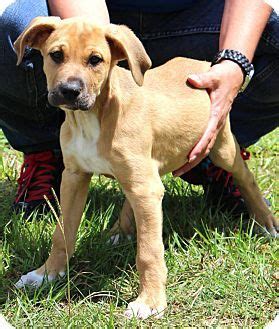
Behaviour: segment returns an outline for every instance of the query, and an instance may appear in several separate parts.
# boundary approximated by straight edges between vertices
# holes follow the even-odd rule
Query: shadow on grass
[[[94,301],[100,297],[92,292],[116,291],[120,290],[124,282],[128,281],[129,276],[135,276],[135,264],[136,246],[134,241],[122,240],[118,245],[114,246],[108,243],[108,230],[116,220],[123,204],[124,197],[115,181],[104,179],[95,179],[92,183],[86,208],[78,235],[75,253],[70,262],[71,300],[78,300],[91,295]],[[40,266],[47,257],[50,249],[51,237],[55,224],[54,215],[46,215],[43,220],[38,220],[36,215],[28,222],[21,215],[10,214],[7,207],[3,212],[0,221],[2,232],[4,248],[3,260],[7,269],[0,273],[0,303],[4,303],[8,295],[12,299],[16,294],[13,289],[13,285],[20,275]],[[185,241],[192,238],[197,229],[203,235],[209,229],[228,233],[235,230],[239,223],[239,219],[234,219],[230,214],[221,212],[207,206],[206,198],[202,194],[200,189],[193,189],[187,184],[178,179],[174,180],[165,179],[166,192],[163,202],[164,222],[163,237],[166,250],[175,231]],[[63,279],[51,285],[51,293],[49,286],[44,286],[35,292],[26,290],[30,299],[43,299],[50,293],[59,300],[64,300],[67,294],[67,280]],[[132,290],[137,291],[137,286]]]

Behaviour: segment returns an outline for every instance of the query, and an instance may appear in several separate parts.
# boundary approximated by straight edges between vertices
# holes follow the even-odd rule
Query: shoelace
[[[227,172],[221,168],[217,167],[208,159],[204,164],[204,169],[208,178],[210,179],[211,183],[221,181],[222,178],[223,187],[227,189],[227,193],[225,194],[231,194],[235,197],[237,198],[241,197],[241,194],[238,188],[234,183],[234,182],[232,174],[233,173]],[[245,149],[241,149],[241,155],[244,161],[245,160],[249,160],[250,158],[250,152],[246,151]]]
[[[56,159],[51,151],[46,151],[27,155],[24,156],[24,162],[21,168],[20,178],[17,180],[18,184],[18,190],[16,196],[15,203],[18,203],[23,198],[25,202],[28,202],[43,199],[44,194],[48,199],[52,199],[53,197],[51,189],[53,186],[54,179],[54,175],[56,168]]]

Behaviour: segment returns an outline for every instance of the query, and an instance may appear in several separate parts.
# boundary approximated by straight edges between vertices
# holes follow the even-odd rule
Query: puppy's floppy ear
[[[118,25],[110,24],[107,28],[105,34],[111,48],[112,58],[117,61],[127,59],[133,77],[136,83],[140,86],[142,86],[145,72],[151,67],[151,61],[139,39],[135,35],[129,28],[123,25]]]
[[[35,17],[27,27],[20,35],[17,39],[14,44],[18,59],[17,64],[18,65],[20,64],[24,55],[25,47],[29,46],[35,49],[40,49],[42,44],[56,28],[57,24],[62,20],[58,17]]]

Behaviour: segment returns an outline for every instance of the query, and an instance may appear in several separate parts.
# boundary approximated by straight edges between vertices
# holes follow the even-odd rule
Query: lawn
[[[253,234],[254,222],[233,218],[230,213],[208,207],[201,188],[193,187],[179,179],[174,179],[170,176],[163,178],[166,191],[163,203],[165,257],[169,271],[167,293],[169,302],[165,317],[159,320],[152,318],[142,321],[128,320],[122,315],[128,303],[136,297],[138,284],[138,277],[135,266],[136,241],[121,241],[119,245],[113,246],[107,243],[107,232],[117,218],[123,199],[123,195],[117,183],[102,177],[94,177],[91,183],[89,197],[79,232],[75,254],[70,263],[69,277],[35,290],[16,290],[14,284],[19,278],[21,274],[39,266],[46,259],[50,246],[51,235],[55,226],[55,215],[46,215],[42,218],[35,214],[28,222],[20,215],[13,214],[10,209],[16,187],[16,179],[20,166],[21,156],[9,148],[0,132],[0,312],[16,327],[86,328],[143,327],[178,327],[225,326],[264,327],[275,315],[279,273],[278,266],[278,241]],[[269,199],[274,212],[278,203],[278,183],[276,179],[278,163],[278,129],[264,138],[250,149],[252,156],[249,166],[253,170],[264,196]]]

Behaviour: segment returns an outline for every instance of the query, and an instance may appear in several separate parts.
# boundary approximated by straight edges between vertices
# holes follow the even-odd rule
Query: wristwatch
[[[223,49],[216,54],[212,62],[211,66],[212,66],[219,63],[223,60],[230,60],[238,64],[242,70],[244,75],[244,78],[243,83],[239,91],[239,93],[244,91],[248,85],[252,78],[254,74],[254,68],[253,64],[250,63],[246,56],[239,52],[239,51],[228,49]]]

